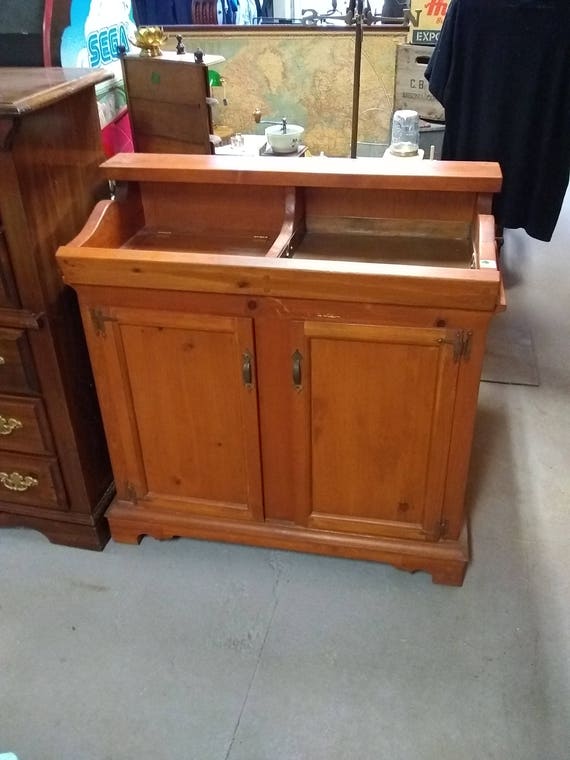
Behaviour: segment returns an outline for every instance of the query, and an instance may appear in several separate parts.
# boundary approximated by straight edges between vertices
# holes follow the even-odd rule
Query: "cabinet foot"
[[[135,530],[130,530],[124,527],[116,527],[112,532],[112,537],[115,542],[134,545],[139,545],[146,533]]]
[[[467,562],[458,562],[456,563],[451,563],[446,567],[431,571],[432,581],[435,584],[455,586],[459,587],[463,585],[467,567]]]

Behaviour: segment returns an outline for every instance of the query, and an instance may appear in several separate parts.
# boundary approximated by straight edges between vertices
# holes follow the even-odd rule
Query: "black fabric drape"
[[[438,41],[426,72],[430,91],[445,108],[446,122],[442,158],[461,160],[491,160],[500,162],[504,177],[502,192],[495,198],[494,211],[498,223],[507,228],[523,227],[530,236],[549,242],[553,233],[568,184],[570,163],[570,0],[452,0]]]
[[[138,25],[162,25],[160,26],[191,24],[191,0],[133,0],[134,11],[134,15]]]

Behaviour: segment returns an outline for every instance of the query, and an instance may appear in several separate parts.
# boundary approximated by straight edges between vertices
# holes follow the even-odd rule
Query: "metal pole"
[[[358,7],[355,20],[355,45],[354,64],[353,87],[352,119],[351,142],[351,149],[350,158],[356,158],[357,152],[358,129],[361,64],[363,31],[363,0],[358,0]]]

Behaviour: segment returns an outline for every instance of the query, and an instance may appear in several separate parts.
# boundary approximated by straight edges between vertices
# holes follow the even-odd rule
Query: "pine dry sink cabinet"
[[[57,253],[65,281],[77,290],[116,480],[117,496],[107,514],[114,539],[134,543],[146,534],[159,538],[187,536],[387,562],[405,570],[427,570],[436,582],[461,585],[469,556],[464,499],[486,331],[493,314],[501,307],[501,282],[496,263],[491,194],[500,188],[500,170],[496,164],[329,159],[258,158],[118,154],[102,166],[108,177],[117,182],[116,199],[98,203],[82,233]]]

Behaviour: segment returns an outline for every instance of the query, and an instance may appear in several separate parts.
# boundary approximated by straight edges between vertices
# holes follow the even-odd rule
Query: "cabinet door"
[[[105,363],[104,389],[99,388],[117,483],[119,497],[150,503],[155,507],[185,511],[201,515],[249,519],[262,517],[261,483],[256,388],[251,319],[183,314],[164,311],[118,308],[96,315],[101,328],[93,343],[96,359]],[[109,327],[115,340],[109,341]]]
[[[304,322],[297,324],[293,358],[294,423],[301,456],[296,458],[296,484],[297,520],[307,526],[321,529],[418,539],[434,540],[439,536],[442,506],[458,372],[457,335],[441,329]]]

